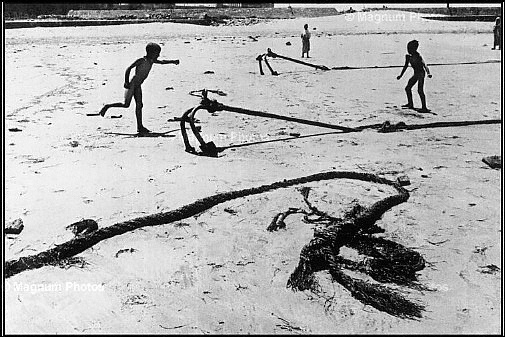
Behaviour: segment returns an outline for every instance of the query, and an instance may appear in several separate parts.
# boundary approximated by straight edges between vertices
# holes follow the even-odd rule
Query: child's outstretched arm
[[[431,78],[432,76],[430,73],[428,66],[425,64],[424,59],[422,62],[424,68],[426,72],[428,77]]]
[[[130,85],[130,73],[132,69],[136,67],[142,62],[142,58],[139,58],[126,69],[125,74],[125,78],[124,87],[125,89],[129,89]]]
[[[179,60],[155,60],[154,63],[161,64],[174,64],[178,65],[179,64]]]
[[[406,54],[405,63],[400,74],[397,78],[399,81],[407,69],[408,67],[410,57],[411,56],[407,55]]]

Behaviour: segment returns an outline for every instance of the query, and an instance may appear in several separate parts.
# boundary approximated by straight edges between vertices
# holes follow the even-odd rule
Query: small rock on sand
[[[501,156],[489,156],[484,158],[481,160],[492,168],[502,168],[502,163]]]
[[[405,175],[404,175],[397,177],[397,180],[401,187],[402,186],[406,186],[411,184],[410,181],[409,177]]]
[[[71,231],[77,236],[81,235],[85,235],[94,231],[98,229],[98,225],[96,221],[91,219],[84,219],[82,220],[74,223],[67,226],[66,229]]]
[[[19,218],[5,225],[4,233],[7,234],[20,234],[24,227],[24,226],[23,222],[21,218]]]
[[[115,257],[118,258],[118,256],[124,253],[132,253],[137,251],[136,249],[132,248],[129,248],[125,249],[120,249],[117,253],[116,251]]]

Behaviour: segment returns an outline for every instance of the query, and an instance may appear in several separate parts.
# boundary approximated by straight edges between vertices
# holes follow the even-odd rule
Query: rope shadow
[[[407,124],[400,122],[396,124],[392,124],[388,122],[377,124],[361,125],[363,126],[354,127],[355,132],[352,129],[348,131],[344,130],[313,134],[301,136],[295,136],[284,138],[253,142],[239,144],[220,147],[217,148],[221,151],[223,151],[227,149],[258,145],[293,140],[295,139],[308,138],[329,135],[334,135],[352,133],[369,129],[377,129],[381,132],[389,132],[407,130],[416,130],[428,128],[454,127],[478,125],[501,124],[502,121],[498,119],[492,120],[463,121],[453,122],[437,122],[421,124]]]
[[[279,142],[294,140],[295,139],[308,138],[321,136],[335,134],[341,134],[351,132],[349,131],[336,131],[332,132],[329,132],[321,133],[299,136],[293,136],[284,138],[261,141],[245,143],[231,145],[227,146],[219,147],[217,148],[223,150],[234,148],[239,148],[243,147],[263,144]]]
[[[169,134],[180,130],[178,129],[168,131],[159,133],[158,132],[140,133],[128,133],[110,132],[106,132],[105,134],[114,135],[127,136],[123,138],[172,138],[177,136],[175,135]]]

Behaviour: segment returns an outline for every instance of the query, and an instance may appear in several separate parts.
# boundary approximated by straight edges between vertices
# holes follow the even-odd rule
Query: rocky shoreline
[[[188,23],[193,24],[208,25],[208,20],[188,19],[169,19],[165,20],[161,19],[156,20],[154,19],[119,19],[111,20],[107,19],[105,20],[101,19],[89,20],[58,20],[39,19],[35,20],[19,20],[5,21],[4,24],[5,29],[25,28],[42,27],[64,27],[87,26],[121,25],[128,24],[138,24],[156,22]]]
[[[304,17],[317,17],[338,15],[340,12],[333,8],[190,8],[186,9],[166,9],[144,10],[73,10],[68,13],[68,17],[83,19],[189,19],[210,18],[218,20],[244,18],[273,19],[286,19]]]

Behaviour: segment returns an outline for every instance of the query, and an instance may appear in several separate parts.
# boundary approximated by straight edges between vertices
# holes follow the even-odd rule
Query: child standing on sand
[[[305,24],[304,27],[304,31],[301,35],[302,43],[302,53],[301,57],[303,58],[305,53],[307,56],[308,59],[309,57],[310,43],[310,39],[311,35],[309,31],[308,30],[308,24]]]
[[[168,64],[172,63],[178,65],[180,60],[158,60],[162,48],[157,43],[148,43],[146,47],[146,56],[138,59],[127,68],[125,74],[125,79],[124,88],[126,89],[124,99],[124,103],[117,103],[107,104],[100,110],[100,115],[104,116],[107,110],[112,107],[129,108],[132,98],[135,98],[136,106],[137,133],[149,133],[150,131],[142,125],[142,109],[143,105],[142,98],[142,90],[141,85],[147,77],[154,63],[161,64]],[[130,73],[133,68],[135,68],[135,74],[130,81]]]
[[[397,79],[400,80],[403,75],[408,67],[409,62],[414,70],[414,74],[409,80],[407,85],[405,89],[407,95],[408,103],[401,106],[407,108],[414,108],[411,89],[418,81],[418,93],[421,99],[422,107],[419,111],[422,112],[427,112],[431,111],[426,107],[426,100],[424,92],[424,84],[425,74],[427,73],[429,78],[433,77],[432,76],[428,68],[421,56],[417,51],[419,44],[418,40],[413,40],[407,43],[407,49],[408,53],[406,56],[405,63],[401,72]]]

